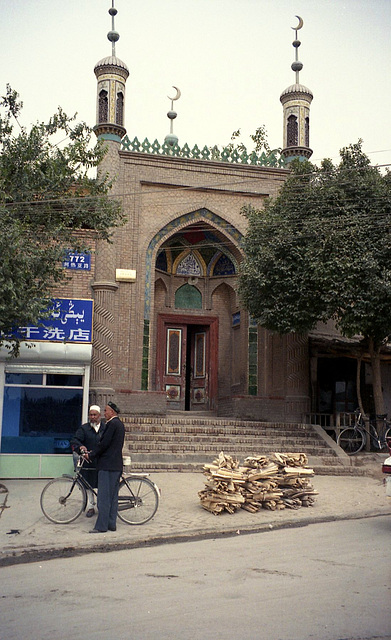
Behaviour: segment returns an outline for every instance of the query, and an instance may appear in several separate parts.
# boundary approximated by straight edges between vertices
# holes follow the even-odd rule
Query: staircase
[[[176,413],[165,417],[141,417],[121,416],[126,428],[124,455],[130,455],[132,460],[131,471],[201,471],[204,464],[211,462],[222,451],[238,459],[242,463],[247,456],[268,454],[274,451],[281,452],[303,452],[307,454],[310,466],[318,474],[333,474],[344,475],[353,472],[350,459],[321,428],[312,425],[292,423],[272,423],[248,421],[242,421],[230,418],[205,417],[197,413],[186,412],[181,414]]]

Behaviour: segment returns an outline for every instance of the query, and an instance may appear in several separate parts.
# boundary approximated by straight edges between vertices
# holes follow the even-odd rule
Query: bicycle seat
[[[376,418],[379,419],[383,420],[386,419],[388,414],[387,413],[385,414],[380,414],[376,415]]]

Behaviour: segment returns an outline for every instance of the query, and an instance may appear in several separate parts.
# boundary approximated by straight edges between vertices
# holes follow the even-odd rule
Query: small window
[[[308,148],[309,146],[309,132],[310,128],[309,117],[306,117],[305,120],[305,144]]]
[[[82,375],[54,374],[47,374],[46,381],[46,386],[71,387],[82,387]]]
[[[43,385],[43,375],[39,373],[5,373],[5,384],[30,385]]]
[[[100,123],[103,122],[107,122],[108,120],[108,95],[107,91],[103,90],[101,90],[99,94],[99,111],[98,118]]]
[[[116,115],[116,123],[122,126],[123,124],[124,99],[124,96],[122,92],[117,93]]]
[[[293,115],[289,115],[287,122],[287,147],[297,146],[298,142],[298,126],[297,117]]]

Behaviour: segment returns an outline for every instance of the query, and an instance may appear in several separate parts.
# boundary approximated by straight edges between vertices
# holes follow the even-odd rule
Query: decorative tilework
[[[159,232],[153,237],[147,249],[146,256],[146,272],[145,295],[144,318],[149,321],[151,310],[151,290],[152,282],[155,266],[152,262],[155,248],[167,235],[175,233],[179,229],[187,225],[202,220],[210,222],[234,241],[238,244],[242,241],[242,234],[229,223],[219,216],[204,208],[185,214],[177,218],[161,228]]]

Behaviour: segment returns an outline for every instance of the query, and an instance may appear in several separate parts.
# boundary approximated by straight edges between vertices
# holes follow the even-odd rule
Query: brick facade
[[[167,401],[163,380],[165,371],[158,371],[158,363],[165,360],[167,345],[158,328],[162,316],[180,324],[188,338],[199,328],[205,332],[207,394],[215,375],[214,398],[200,401],[190,407],[202,412],[212,408],[217,414],[264,419],[299,419],[308,408],[307,343],[293,338],[280,338],[260,329],[255,329],[255,342],[251,339],[248,315],[241,307],[237,294],[237,273],[242,258],[241,239],[246,229],[246,218],[239,213],[244,204],[262,208],[265,198],[276,195],[287,175],[287,170],[121,151],[117,142],[107,140],[108,152],[100,170],[114,177],[112,195],[121,201],[127,220],[125,225],[115,231],[112,243],[95,242],[91,272],[73,275],[72,281],[63,288],[61,295],[94,299],[94,331],[90,389],[91,400],[102,405],[110,398],[115,398],[128,413],[159,415],[184,406]],[[178,254],[178,245],[191,232],[214,238],[208,248],[209,252],[225,247],[235,266],[234,274],[207,273],[205,264],[194,286],[201,303],[197,308],[181,308],[177,291],[190,282],[188,273],[174,273],[173,263],[166,270],[156,269],[156,260],[163,246],[171,245]],[[136,270],[135,282],[125,282],[116,278],[117,269]],[[212,320],[216,320],[216,333],[211,344],[209,334]],[[207,368],[213,359],[211,350],[215,350],[216,372]],[[198,245],[190,240],[188,252],[198,251]],[[183,373],[181,393],[185,393],[186,380]],[[191,363],[183,361],[184,371]],[[197,325],[191,320],[197,317]]]

